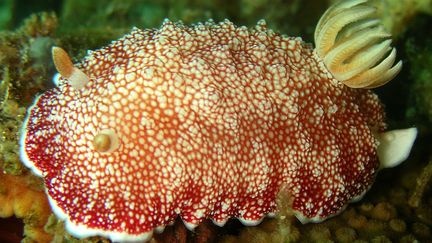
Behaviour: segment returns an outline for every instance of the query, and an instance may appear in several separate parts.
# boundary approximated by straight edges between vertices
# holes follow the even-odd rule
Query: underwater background
[[[110,242],[97,237],[78,241],[64,231],[63,225],[52,213],[46,199],[41,180],[32,175],[19,161],[18,150],[19,130],[27,108],[36,94],[53,87],[52,78],[55,71],[51,58],[51,48],[54,44],[67,50],[75,62],[81,59],[88,50],[101,47],[129,32],[133,26],[140,28],[159,28],[164,18],[188,24],[205,21],[211,17],[216,22],[228,19],[237,25],[253,26],[261,19],[265,19],[269,29],[292,36],[301,36],[305,42],[313,43],[313,32],[318,19],[334,0],[217,0],[209,1],[187,0],[112,1],[60,0],[33,1],[28,0],[0,0],[0,216],[0,242]],[[385,105],[390,130],[415,126],[420,130],[410,158],[398,167],[381,171],[371,189],[361,201],[349,205],[343,213],[322,223],[302,225],[291,213],[288,199],[277,202],[281,212],[278,217],[266,220],[257,227],[244,227],[236,220],[231,220],[222,228],[206,221],[193,232],[187,230],[179,219],[173,226],[166,228],[163,234],[155,234],[153,242],[432,242],[432,195],[430,189],[432,169],[432,0],[370,0],[378,10],[377,14],[387,29],[392,33],[398,56],[404,63],[401,73],[388,84],[374,90]]]

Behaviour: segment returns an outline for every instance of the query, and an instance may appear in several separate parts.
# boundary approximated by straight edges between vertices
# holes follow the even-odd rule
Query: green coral
[[[23,174],[24,169],[19,159],[18,152],[18,144],[19,130],[26,111],[25,106],[31,102],[36,91],[42,90],[46,83],[48,70],[46,65],[40,65],[35,57],[31,55],[32,46],[39,38],[52,38],[50,36],[56,27],[57,21],[55,15],[46,13],[30,16],[24,23],[22,27],[14,32],[6,32],[0,33],[0,63],[2,67],[0,71],[1,82],[0,85],[0,166],[3,171],[15,175]]]
[[[25,108],[21,107],[21,109],[16,102],[12,100],[8,100],[9,92],[10,81],[9,74],[7,67],[3,71],[3,78],[0,87],[1,92],[0,95],[0,161],[0,167],[6,172],[10,174],[16,175],[20,175],[24,170],[23,166],[20,161],[18,155],[18,146],[17,139],[18,129],[21,125],[20,119],[21,120],[25,112]]]

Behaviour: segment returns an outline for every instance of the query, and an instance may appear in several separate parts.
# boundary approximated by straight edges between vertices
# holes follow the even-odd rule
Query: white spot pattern
[[[335,81],[309,46],[299,39],[282,36],[266,28],[263,21],[254,28],[237,27],[227,20],[218,24],[210,22],[189,27],[167,21],[159,29],[145,30],[135,29],[129,34],[105,48],[93,51],[78,65],[91,79],[86,87],[79,90],[72,89],[65,79],[59,79],[57,88],[48,91],[37,99],[28,116],[22,146],[35,171],[42,171],[51,201],[66,215],[69,223],[90,229],[100,229],[109,237],[111,232],[139,235],[172,222],[178,213],[187,225],[196,225],[206,217],[210,217],[216,222],[224,222],[230,217],[239,217],[245,222],[258,222],[264,215],[275,211],[275,197],[281,185],[286,183],[294,199],[293,208],[301,217],[323,219],[338,212],[351,199],[369,188],[378,167],[376,144],[370,129],[384,130],[382,108],[376,96],[365,90],[352,90]],[[105,128],[115,131],[120,143],[115,151],[108,153],[96,152],[92,146],[92,138]]]

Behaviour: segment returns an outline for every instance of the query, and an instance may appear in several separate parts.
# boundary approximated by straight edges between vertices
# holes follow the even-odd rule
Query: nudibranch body
[[[416,135],[415,128],[385,132],[384,112],[377,96],[367,89],[354,89],[350,87],[376,87],[388,81],[402,68],[400,63],[394,65],[395,51],[390,46],[389,37],[374,20],[368,20],[374,9],[363,4],[365,0],[344,1],[329,10],[318,24],[316,35],[316,49],[296,38],[287,37],[273,32],[261,20],[255,28],[237,27],[227,20],[218,24],[211,21],[189,27],[166,20],[160,29],[142,30],[134,28],[131,33],[103,48],[89,53],[82,62],[74,66],[65,52],[57,47],[53,49],[54,62],[61,76],[56,81],[57,86],[37,97],[30,109],[22,129],[21,154],[23,162],[44,180],[48,197],[56,215],[66,221],[66,228],[76,237],[100,235],[115,241],[146,241],[154,230],[161,230],[179,215],[190,230],[208,217],[220,226],[233,216],[248,225],[256,225],[265,215],[276,212],[275,198],[281,186],[287,187],[293,199],[292,206],[296,216],[303,222],[319,222],[341,211],[347,203],[362,196],[370,187],[379,168],[397,164],[407,157]]]

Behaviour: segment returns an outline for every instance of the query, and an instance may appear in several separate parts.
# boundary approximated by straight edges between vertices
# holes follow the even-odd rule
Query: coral
[[[419,221],[429,225],[432,225],[432,209],[430,206],[432,203],[432,199],[430,196],[424,201],[427,201],[422,203],[417,207],[415,209],[415,213]]]
[[[380,235],[380,236],[375,237],[370,241],[373,243],[392,243],[392,242],[388,237]]]
[[[432,0],[402,0],[398,1],[390,0],[370,0],[370,4],[374,6],[378,9],[377,14],[380,18],[383,24],[390,33],[395,37],[401,36],[406,30],[409,25],[415,18],[417,16],[421,14],[432,14]],[[336,2],[339,0],[331,0],[331,2]]]
[[[383,16],[382,21],[384,25],[391,32],[393,36],[398,36],[403,33],[406,29],[408,25],[415,17],[421,13],[425,13],[432,14],[432,0],[403,0],[399,1],[385,0],[372,0],[371,3],[377,7],[379,16]]]
[[[315,242],[331,242],[331,232],[329,228],[323,225],[313,225],[306,236],[306,238],[308,241]]]
[[[58,25],[58,21],[56,15],[53,13],[48,13],[44,12],[39,14],[34,14],[25,20],[20,30],[24,34],[30,37],[47,36],[53,36],[54,32],[56,29]]]
[[[351,228],[347,227],[343,227],[335,230],[335,237],[338,242],[351,242],[357,238],[357,234],[355,230]]]
[[[407,236],[403,236],[400,240],[401,243],[407,243],[418,242],[416,238],[412,235],[405,235]]]
[[[52,38],[50,36],[54,30],[57,22],[55,15],[49,14],[40,14],[31,16],[17,32],[8,32],[0,33],[0,63],[2,67],[0,74],[1,79],[0,88],[0,166],[4,170],[11,174],[21,174],[23,169],[17,155],[18,149],[17,143],[18,135],[18,131],[26,111],[25,104],[31,100],[36,91],[41,90],[45,85],[48,70],[44,64],[38,64],[37,58],[30,54],[32,43],[39,38]]]
[[[390,203],[384,202],[379,202],[371,211],[371,218],[378,219],[382,221],[388,221],[396,217],[396,209]]]
[[[410,192],[416,186],[416,176],[423,169],[411,161],[407,161],[410,173],[406,173],[407,168],[402,168],[395,171],[384,171],[378,180],[377,185],[368,193],[361,203],[349,205],[347,210],[340,215],[326,221],[320,224],[315,224],[301,225],[297,222],[291,222],[292,226],[299,230],[298,242],[393,242],[398,241],[403,242],[424,241],[430,238],[430,234],[431,204],[432,200],[423,199],[423,203],[415,210],[407,204]],[[239,238],[229,237],[234,241],[240,239],[240,242],[252,242],[256,234],[251,234],[246,237],[244,232],[241,232]],[[388,190],[386,181],[393,177],[392,190]],[[264,224],[268,225],[275,220],[270,220]],[[261,238],[264,243],[268,238]],[[250,231],[250,228],[243,231]]]
[[[0,114],[0,167],[6,172],[13,175],[19,175],[23,173],[24,169],[18,157],[18,148],[17,139],[18,129],[21,124],[20,120],[21,120],[25,113],[25,107],[19,107],[15,101],[10,100],[6,100],[2,105],[2,111]]]
[[[373,236],[379,236],[384,231],[386,227],[386,223],[378,220],[372,219],[370,219],[363,229],[368,236],[368,237]]]
[[[274,242],[293,242],[298,240],[300,235],[298,230],[293,223],[295,219],[291,208],[292,202],[292,198],[286,187],[282,187],[280,191],[277,196],[277,204],[279,210],[275,217],[275,219],[264,222],[261,227],[250,227],[243,231],[241,233],[238,237],[230,236],[225,237],[222,242],[228,243],[235,242],[251,242],[255,243]]]
[[[419,205],[426,188],[430,183],[430,182],[432,175],[432,159],[428,164],[422,171],[417,180],[416,186],[414,191],[409,200],[409,205],[413,207],[418,207]]]
[[[58,220],[52,213],[48,218],[44,227],[45,232],[47,232],[52,237],[52,241],[50,242],[57,243],[67,242],[70,243],[109,243],[110,241],[106,239],[104,239],[100,237],[91,237],[79,240],[73,237],[65,231],[64,224],[63,222]]]
[[[47,73],[52,72],[47,65],[36,65],[40,63],[33,58],[34,54],[30,55],[32,49],[32,44],[40,37],[51,38],[57,22],[56,15],[44,13],[30,16],[25,22],[22,27],[14,32],[4,32],[0,33],[0,63],[3,68],[0,71],[0,77],[2,77],[2,83],[1,92],[3,103],[7,99],[20,100],[20,103],[25,105],[32,100],[34,94],[39,91],[47,85],[46,80],[50,80]],[[5,94],[7,94],[5,99]]]
[[[398,233],[402,233],[405,232],[406,228],[407,227],[405,222],[403,220],[399,219],[392,219],[389,223],[390,228],[394,231]]]
[[[43,242],[50,242],[51,236],[47,233],[43,229],[48,217],[51,213],[51,210],[41,185],[36,186],[33,180],[33,176],[29,175],[16,176],[5,174],[4,171],[0,171],[0,217],[10,217],[14,215],[19,218],[23,219],[25,225],[24,230],[24,242],[38,241]]]
[[[412,26],[411,30],[407,32],[404,45],[405,55],[410,68],[409,74],[406,76],[414,81],[410,88],[411,93],[409,103],[409,108],[406,113],[407,120],[417,123],[422,128],[425,135],[423,139],[425,144],[430,144],[431,136],[432,132],[430,126],[432,119],[432,72],[430,68],[432,64],[432,35],[428,32],[424,33],[423,30],[429,28],[432,17],[424,16],[418,18]],[[413,176],[414,186],[410,194],[411,196],[408,202],[411,207],[414,207],[419,218],[425,222],[432,223],[430,208],[429,210],[428,194],[431,182],[432,172],[432,165],[431,154],[427,154],[428,159],[422,159],[423,162],[430,161],[426,164],[421,164],[422,170]],[[429,146],[420,145],[425,152],[429,150]]]
[[[367,218],[366,217],[362,215],[359,215],[355,217],[350,217],[347,221],[348,225],[356,229],[364,228],[367,222]]]
[[[52,237],[42,229],[51,211],[40,180],[37,180],[23,168],[18,156],[18,143],[19,131],[26,109],[26,103],[30,101],[36,92],[43,88],[47,79],[47,70],[44,65],[34,66],[33,58],[28,55],[32,40],[42,36],[49,36],[55,27],[56,19],[54,15],[47,14],[33,15],[21,28],[14,32],[0,32],[0,62],[1,66],[0,75],[1,79],[0,90],[0,211],[0,218],[15,216],[24,222],[24,237],[23,242],[48,242]]]
[[[430,239],[431,235],[430,228],[428,225],[418,222],[416,222],[411,225],[413,233],[419,236],[420,237]]]

